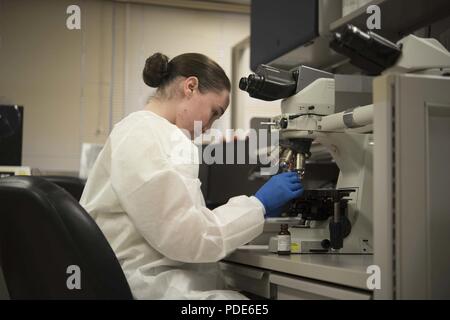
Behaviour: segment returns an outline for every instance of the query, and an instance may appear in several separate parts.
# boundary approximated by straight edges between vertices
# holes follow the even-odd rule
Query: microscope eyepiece
[[[352,25],[347,25],[343,32],[335,33],[331,42],[330,41],[330,46],[333,50],[350,58],[351,63],[363,70],[370,75],[377,75],[381,73],[386,69],[394,65],[400,56],[401,54],[401,46],[394,43],[371,31],[364,32]]]
[[[256,74],[252,74],[248,76],[247,81],[247,86],[246,91],[250,93],[248,94],[257,94],[261,89],[264,86],[265,82],[264,76],[263,76]]]
[[[248,81],[246,77],[242,77],[240,80],[239,85],[239,89],[243,90],[244,91],[248,90],[247,89],[248,83]]]
[[[240,78],[239,88],[244,91],[248,92],[251,97],[267,101],[272,101],[289,97],[296,93],[298,73],[274,68],[266,65],[260,65],[254,74],[251,74],[247,77]]]

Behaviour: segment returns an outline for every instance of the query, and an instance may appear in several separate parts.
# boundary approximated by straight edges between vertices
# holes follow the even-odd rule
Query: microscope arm
[[[342,112],[329,115],[321,118],[317,123],[318,131],[340,131],[340,130],[357,128],[372,124],[373,122],[373,105],[367,105],[346,110]]]

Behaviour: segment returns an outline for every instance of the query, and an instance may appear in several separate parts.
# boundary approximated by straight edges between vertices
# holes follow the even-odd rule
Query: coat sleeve
[[[201,192],[199,179],[185,174],[174,166],[163,153],[155,140],[138,135],[126,138],[119,142],[117,146],[112,148],[111,161],[111,179],[112,187],[116,193],[124,210],[129,216],[137,229],[151,246],[170,259],[183,262],[201,263],[218,261],[237,248],[252,240],[262,233],[264,221],[264,206],[254,197],[240,196],[232,198],[226,204],[211,211],[203,205],[203,196]]]

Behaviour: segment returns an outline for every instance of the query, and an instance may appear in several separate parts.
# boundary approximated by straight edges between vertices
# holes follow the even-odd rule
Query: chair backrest
[[[103,234],[94,221],[72,196],[56,185],[40,177],[17,177],[0,178],[0,260],[9,294],[12,299],[132,299],[131,292],[118,260]]]
[[[42,177],[51,182],[61,187],[68,192],[78,201],[79,201],[83,192],[85,186],[85,182],[84,180],[77,177],[67,176],[42,176]]]

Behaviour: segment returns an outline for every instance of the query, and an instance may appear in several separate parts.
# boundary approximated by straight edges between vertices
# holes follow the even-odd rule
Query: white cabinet
[[[245,291],[264,298],[273,298],[269,280],[270,274],[271,272],[263,269],[225,262],[221,262],[220,264],[226,284],[228,288],[240,291]]]
[[[323,282],[311,280],[303,278],[274,273],[270,274],[270,282],[273,292],[273,297],[278,300],[320,300],[325,299],[348,300],[366,300],[371,299],[371,294],[368,292],[336,285],[330,284]]]
[[[450,160],[450,77],[407,74],[405,75],[390,75],[379,77],[374,80],[374,117],[375,133],[374,166],[374,234],[374,243],[375,247],[374,262],[381,270],[381,289],[376,291],[375,299],[450,299],[450,251],[447,246],[450,241],[450,200],[448,189],[450,178],[449,164]]]
[[[371,299],[371,292],[328,283],[324,282],[286,274],[264,269],[226,262],[221,262],[220,264],[228,288],[235,290],[247,292],[264,298],[282,300],[311,300],[334,299],[357,300],[366,300]]]

